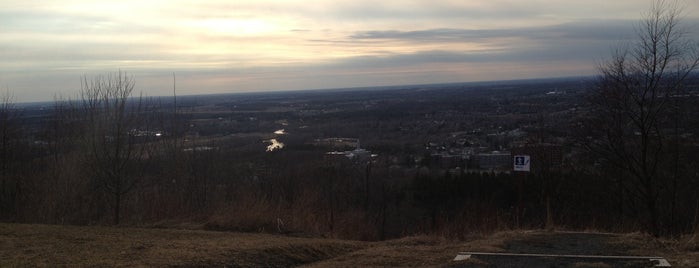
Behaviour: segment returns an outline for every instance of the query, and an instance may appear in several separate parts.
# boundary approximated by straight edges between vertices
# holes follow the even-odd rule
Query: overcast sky
[[[11,91],[17,101],[52,100],[55,95],[74,97],[80,86],[80,78],[122,70],[135,77],[137,90],[149,96],[168,95],[172,89],[172,73],[176,73],[178,94],[199,94],[232,92],[458,82],[587,75],[594,74],[596,64],[608,57],[612,49],[634,40],[634,27],[650,5],[650,1],[628,0],[594,0],[578,1],[546,0],[430,0],[420,1],[398,0],[378,0],[180,1],[121,0],[117,1],[62,1],[0,0],[0,88]],[[699,0],[684,1],[685,24],[695,30],[699,19]]]

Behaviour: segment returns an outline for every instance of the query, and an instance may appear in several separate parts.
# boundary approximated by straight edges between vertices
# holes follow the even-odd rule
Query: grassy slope
[[[0,224],[0,267],[27,266],[166,266],[194,265],[221,266],[225,264],[231,266],[290,266],[317,261],[357,250],[370,245],[366,243],[325,239],[311,239],[259,234],[181,230],[121,228],[10,224]]]
[[[459,251],[476,251],[501,252],[513,241],[531,239],[542,232],[505,232],[467,241],[452,241],[430,236],[419,236],[381,242],[362,242],[327,239],[297,238],[277,235],[165,229],[154,229],[8,224],[0,223],[0,267],[31,266],[149,266],[220,266],[285,267],[303,265],[314,267],[402,267],[448,266]],[[610,242],[623,244],[631,255],[659,255],[668,258],[675,267],[690,267],[699,265],[699,248],[694,238],[677,241],[659,241],[639,234],[615,235]],[[554,244],[557,238],[553,237]]]

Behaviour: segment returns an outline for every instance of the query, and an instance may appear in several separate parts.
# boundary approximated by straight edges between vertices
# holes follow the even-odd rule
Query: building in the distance
[[[494,151],[489,153],[480,153],[476,155],[476,165],[481,169],[511,169],[512,165],[512,154],[509,152]]]
[[[329,147],[333,149],[341,149],[332,151],[326,153],[326,159],[330,159],[340,157],[346,158],[348,159],[361,161],[376,157],[377,155],[373,154],[369,151],[360,147],[359,139],[355,138],[328,138],[316,140],[316,146],[322,146]],[[350,148],[355,148],[351,151]]]
[[[343,138],[337,137],[333,138],[316,139],[313,145],[339,150],[354,148],[360,148],[360,144],[359,139],[355,138]]]

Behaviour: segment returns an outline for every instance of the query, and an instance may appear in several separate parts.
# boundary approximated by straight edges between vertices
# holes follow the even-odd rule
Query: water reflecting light
[[[272,143],[268,146],[266,151],[270,152],[276,150],[281,149],[284,147],[284,143],[279,142],[277,139],[271,139],[266,141]]]

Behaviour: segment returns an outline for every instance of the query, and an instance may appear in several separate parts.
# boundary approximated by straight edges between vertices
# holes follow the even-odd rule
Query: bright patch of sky
[[[524,1],[507,0],[383,1],[349,0],[320,1],[308,0],[248,1],[130,1],[16,1],[0,0],[0,89],[11,91],[18,101],[51,100],[55,95],[74,97],[80,86],[80,77],[123,70],[135,77],[137,90],[149,96],[168,95],[172,87],[172,73],[176,73],[180,94],[189,94],[437,83],[587,75],[594,74],[596,64],[608,56],[613,48],[633,40],[635,25],[650,5],[650,1],[626,0],[613,1],[605,0],[571,1],[536,0]],[[699,0],[684,1],[685,25],[691,30],[699,23]]]

